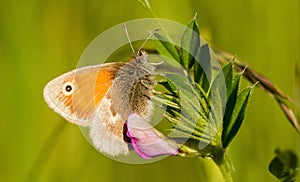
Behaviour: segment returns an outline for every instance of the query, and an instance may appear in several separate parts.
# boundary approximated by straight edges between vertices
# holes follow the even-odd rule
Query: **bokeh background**
[[[171,157],[155,163],[140,165],[132,165],[119,163],[105,157],[93,149],[83,137],[79,128],[66,122],[58,115],[48,108],[42,97],[42,91],[45,84],[53,78],[65,72],[75,68],[80,56],[89,43],[100,33],[117,24],[134,19],[152,17],[150,13],[134,0],[125,1],[121,0],[110,1],[106,0],[64,0],[60,1],[50,0],[12,0],[0,2],[0,92],[1,96],[0,113],[0,181],[146,181],[220,181],[220,175],[218,171],[210,161],[187,158]],[[246,61],[250,66],[267,77],[289,95],[294,97],[295,78],[294,73],[295,65],[299,58],[299,2],[295,0],[284,1],[262,0],[229,0],[225,1],[211,0],[189,0],[167,1],[149,0],[153,10],[159,18],[165,18],[185,24],[197,13],[202,36],[214,45],[236,54]],[[292,149],[299,153],[299,136],[288,122],[274,100],[261,90],[255,88],[249,107],[247,117],[235,139],[230,146],[229,153],[236,170],[234,177],[236,181],[275,181],[274,177],[268,172],[268,164],[274,156],[274,149],[278,147]]]

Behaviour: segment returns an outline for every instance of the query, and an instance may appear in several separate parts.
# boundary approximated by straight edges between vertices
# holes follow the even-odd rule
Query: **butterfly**
[[[152,105],[151,98],[153,89],[156,83],[154,76],[155,68],[154,64],[148,62],[146,53],[140,49],[127,63],[121,62],[113,62],[79,68],[61,75],[49,82],[44,89],[44,98],[49,107],[59,114],[68,121],[77,125],[89,128],[89,135],[95,148],[101,152],[114,156],[121,154],[129,154],[129,149],[125,132],[125,123],[128,117],[131,113],[135,113],[144,119],[150,118],[152,110]],[[130,41],[126,27],[124,26],[128,40]],[[149,35],[149,39],[153,35],[154,31]],[[142,48],[148,39],[148,37],[142,46]],[[130,45],[134,53],[131,43]]]
[[[114,156],[128,153],[131,146],[139,156],[145,159],[149,159],[153,157],[167,154],[172,155],[177,155],[179,151],[178,145],[164,136],[164,135],[150,125],[148,121],[152,113],[153,107],[151,100],[156,83],[155,76],[155,63],[149,63],[145,52],[140,49],[135,53],[126,28],[124,25],[124,29],[134,55],[127,63],[121,62],[117,62],[107,63],[79,68],[64,74],[54,79],[47,84],[44,89],[44,97],[50,108],[70,122],[89,129],[89,135],[94,147],[99,151]],[[145,41],[141,47],[143,47],[147,41],[157,30],[150,33],[149,37]]]

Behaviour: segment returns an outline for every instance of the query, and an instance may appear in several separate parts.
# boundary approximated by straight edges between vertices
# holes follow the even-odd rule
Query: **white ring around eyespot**
[[[75,87],[74,87],[73,83],[69,82],[68,82],[64,83],[64,84],[62,88],[62,91],[65,96],[67,96],[71,95],[74,91]],[[69,91],[66,90],[66,87],[69,86],[71,87],[71,90]]]

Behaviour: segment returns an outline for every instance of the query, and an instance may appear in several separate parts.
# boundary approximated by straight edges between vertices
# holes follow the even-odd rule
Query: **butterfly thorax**
[[[116,113],[120,114],[125,121],[130,113],[136,113],[145,119],[148,118],[151,113],[152,107],[150,100],[152,93],[153,88],[155,84],[155,80],[153,75],[155,67],[149,63],[148,63],[146,55],[142,55],[134,58],[120,69],[116,75],[114,81],[112,85],[111,92],[112,105]]]

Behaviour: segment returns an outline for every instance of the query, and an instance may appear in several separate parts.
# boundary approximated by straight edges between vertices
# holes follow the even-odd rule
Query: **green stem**
[[[233,182],[232,173],[233,175],[233,167],[226,154],[225,151],[220,151],[217,153],[214,154],[222,154],[215,157],[213,159],[216,165],[218,166],[221,173],[225,181],[226,182]]]
[[[218,165],[218,166],[221,172],[223,177],[226,182],[233,182],[233,179],[231,173],[232,175],[231,171],[228,170],[228,166],[227,166],[226,162],[224,162]]]

